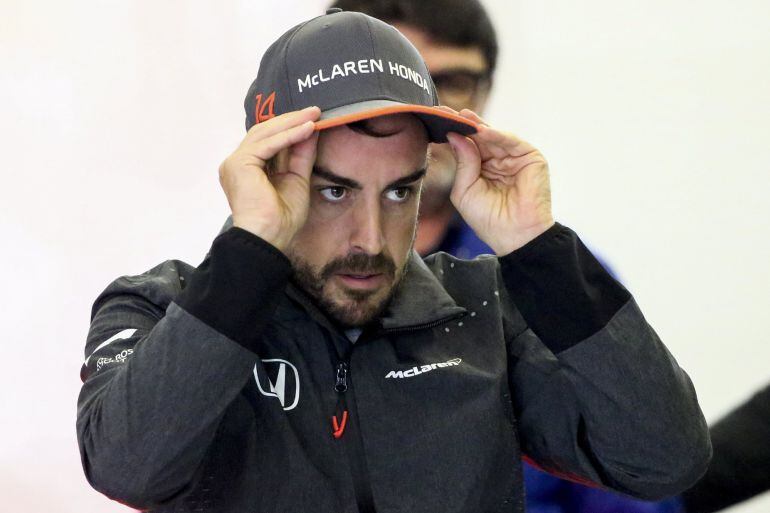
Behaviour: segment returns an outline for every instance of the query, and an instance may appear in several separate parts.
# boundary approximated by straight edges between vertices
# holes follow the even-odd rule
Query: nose
[[[353,207],[351,238],[350,243],[352,252],[373,255],[379,254],[383,250],[384,244],[384,239],[382,223],[383,218],[379,201],[373,198],[360,198]]]

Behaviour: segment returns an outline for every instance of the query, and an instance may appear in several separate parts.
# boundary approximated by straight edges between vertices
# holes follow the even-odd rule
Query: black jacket
[[[196,269],[177,261],[168,261],[142,275],[118,279],[96,300],[85,353],[77,427],[84,471],[93,486],[111,498],[154,511],[269,512],[482,512],[523,510],[521,452],[548,469],[650,500],[682,491],[703,473],[711,453],[707,431],[691,382],[646,322],[629,293],[604,271],[571,230],[557,225],[523,248],[502,258],[488,256],[465,262],[440,253],[423,261],[413,253],[404,279],[385,315],[353,344],[290,281],[290,263],[279,251],[252,234],[234,227],[216,238],[208,258]]]

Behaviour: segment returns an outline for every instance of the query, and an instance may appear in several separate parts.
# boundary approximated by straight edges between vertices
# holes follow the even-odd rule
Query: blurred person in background
[[[407,37],[422,55],[435,83],[441,103],[455,110],[469,109],[483,115],[492,87],[498,56],[498,44],[494,26],[479,0],[337,0],[330,6],[349,11],[359,11],[392,24]],[[423,256],[440,250],[461,258],[472,258],[481,254],[492,254],[491,250],[458,215],[449,198],[456,171],[455,160],[448,144],[431,144],[431,161],[424,183],[415,249]],[[641,501],[557,478],[525,463],[525,481],[528,511],[540,513],[671,513],[679,510],[676,500],[657,503]]]

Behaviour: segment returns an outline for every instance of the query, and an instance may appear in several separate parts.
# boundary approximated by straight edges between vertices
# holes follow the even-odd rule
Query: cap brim
[[[315,130],[322,130],[377,117],[402,113],[410,113],[416,115],[425,125],[431,142],[442,143],[447,142],[446,133],[454,132],[464,135],[470,135],[476,133],[478,129],[477,124],[470,120],[435,107],[431,107],[422,105],[406,104],[388,100],[372,100],[344,106],[322,112],[320,120],[315,123]]]

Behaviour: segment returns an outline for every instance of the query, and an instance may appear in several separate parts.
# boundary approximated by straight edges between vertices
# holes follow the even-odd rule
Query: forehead
[[[370,128],[379,135],[375,136],[344,126],[336,127],[321,131],[317,148],[316,165],[343,177],[353,179],[362,184],[383,185],[399,179],[425,167],[427,155],[428,141],[426,129],[418,119],[411,115],[398,115],[380,118],[371,121]]]
[[[400,24],[393,25],[414,45],[422,56],[430,72],[435,73],[448,69],[463,69],[475,72],[483,72],[487,70],[488,66],[481,48],[477,46],[466,47],[451,45],[434,40],[424,31],[410,25]]]

